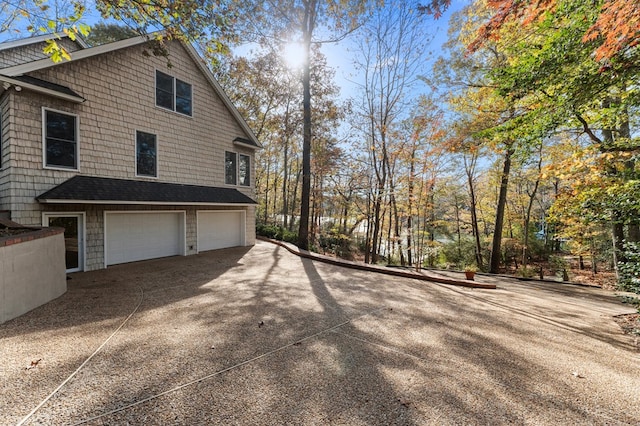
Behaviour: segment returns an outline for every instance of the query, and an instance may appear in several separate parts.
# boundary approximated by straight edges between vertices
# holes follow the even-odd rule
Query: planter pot
[[[475,271],[465,271],[466,279],[474,281]]]

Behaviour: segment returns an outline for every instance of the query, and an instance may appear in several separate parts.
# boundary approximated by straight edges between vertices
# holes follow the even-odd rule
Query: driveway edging
[[[473,281],[429,276],[410,271],[390,269],[382,266],[367,264],[340,259],[327,256],[301,249],[294,245],[289,243],[260,236],[256,236],[256,239],[277,245],[300,257],[305,258],[352,269],[374,272],[388,275],[439,283],[442,284],[482,289],[497,289],[496,284],[480,283]]]

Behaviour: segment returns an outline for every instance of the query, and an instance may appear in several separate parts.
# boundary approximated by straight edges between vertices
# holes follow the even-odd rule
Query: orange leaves
[[[603,60],[610,59],[616,55],[640,44],[640,2],[632,0],[606,0],[603,5],[595,23],[587,30],[582,39],[583,43],[589,43],[601,39],[601,43],[594,52],[596,60]],[[481,26],[475,39],[469,44],[468,49],[472,52],[478,50],[488,40],[496,40],[500,38],[500,31],[509,22],[516,22],[525,27],[536,23],[547,13],[554,13],[563,0],[539,0],[534,1],[512,0],[488,0],[487,4],[494,11],[490,19]],[[567,3],[575,0],[564,0]]]
[[[596,60],[608,59],[629,48],[636,46],[640,43],[640,5],[637,1],[621,0],[610,0],[605,3],[597,20],[589,29],[582,39],[584,43],[600,38],[604,39],[602,44],[595,50]]]

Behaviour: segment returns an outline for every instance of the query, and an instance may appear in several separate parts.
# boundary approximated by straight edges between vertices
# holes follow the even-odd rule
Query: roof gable
[[[65,34],[58,35],[50,34],[44,34],[44,35],[22,38],[14,40],[7,41],[0,43],[0,51],[6,50],[38,43],[43,42],[50,40],[54,38],[70,38]],[[77,35],[74,41],[82,50],[90,47],[83,38]]]
[[[0,69],[0,75],[13,78],[31,72],[54,67],[61,66],[65,64],[100,55],[143,44],[151,41],[152,34],[144,36],[139,36],[77,51],[73,53],[71,60],[54,63],[48,58],[10,67]],[[206,79],[240,126],[249,138],[250,142],[248,145],[257,148],[262,148],[257,138],[237,109],[226,94],[196,50],[190,44],[180,40],[181,45],[184,47],[196,66]]]

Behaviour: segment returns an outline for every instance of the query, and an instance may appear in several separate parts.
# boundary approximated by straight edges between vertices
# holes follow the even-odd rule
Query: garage
[[[245,245],[245,211],[199,211],[197,214],[197,236],[198,252]]]
[[[184,254],[185,246],[185,234],[184,230],[185,216],[184,212],[105,212],[105,266],[123,263]]]

